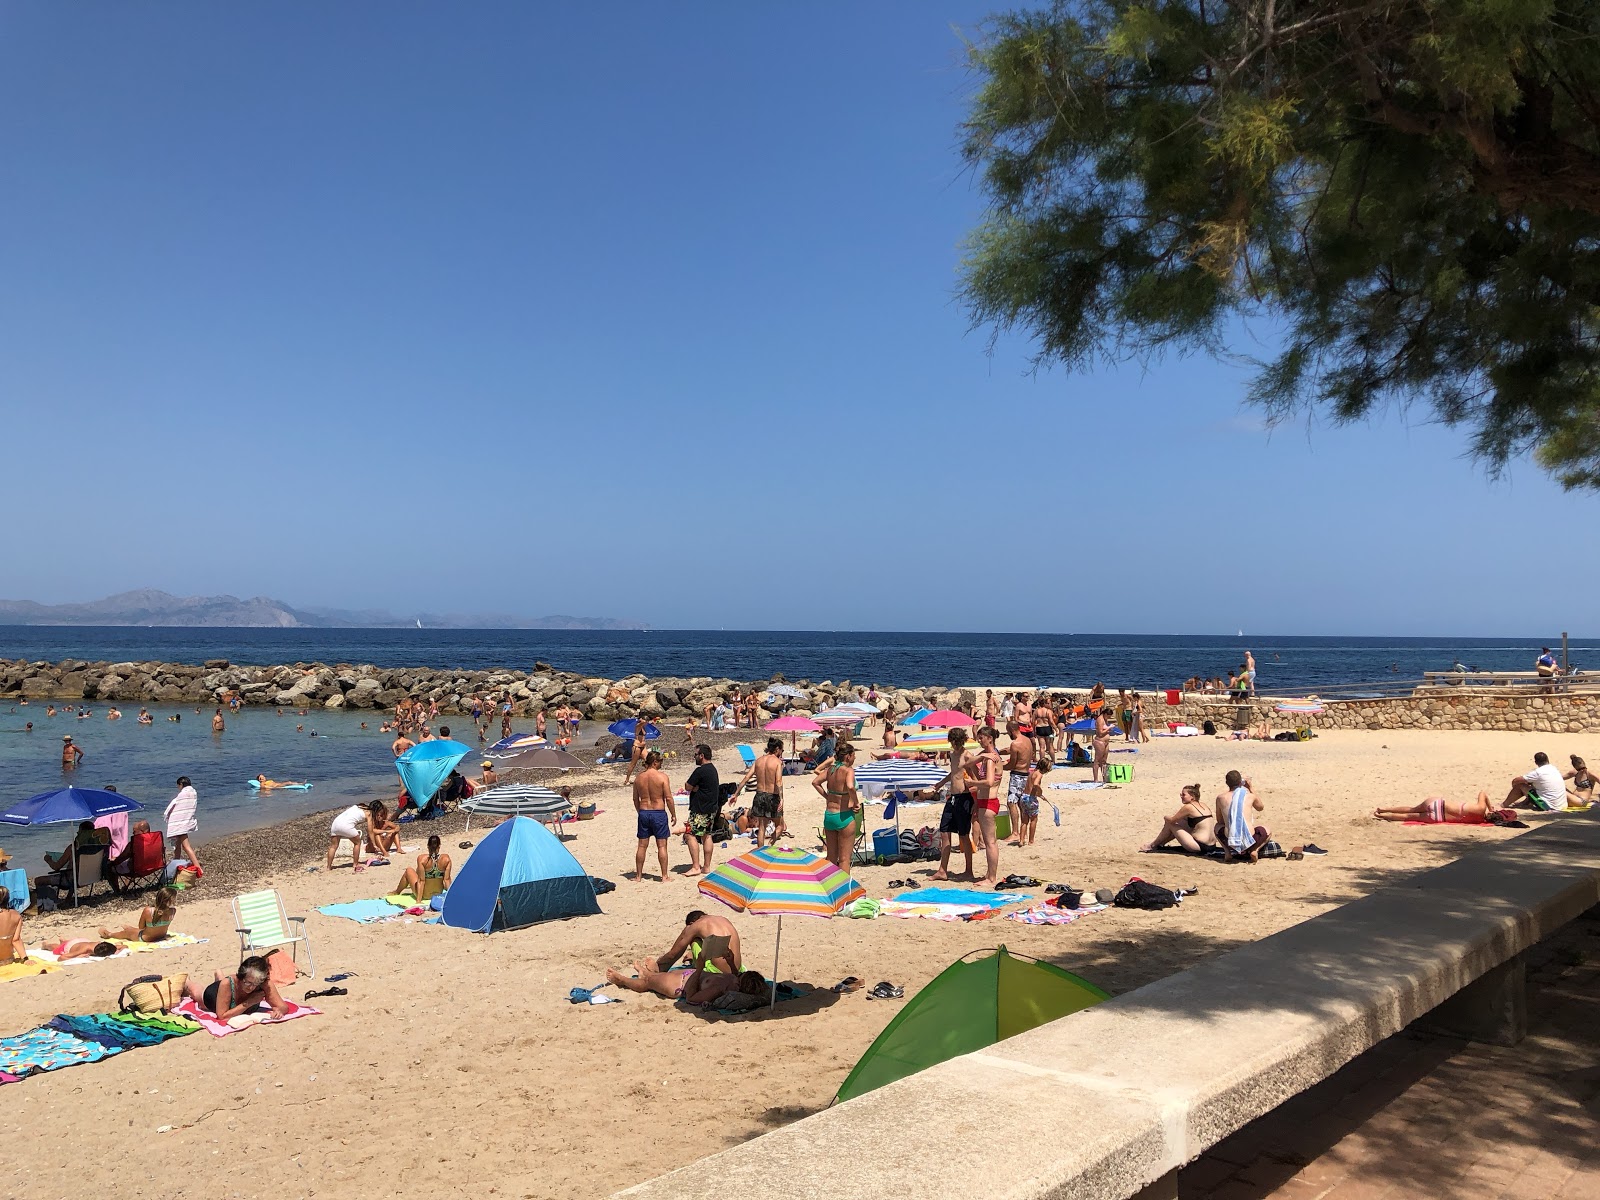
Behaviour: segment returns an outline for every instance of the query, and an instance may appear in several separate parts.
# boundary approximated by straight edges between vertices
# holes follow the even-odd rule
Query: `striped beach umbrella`
[[[525,752],[548,744],[546,739],[534,733],[514,734],[495,743],[482,752],[487,757],[495,760],[512,757]]]
[[[886,759],[863,764],[855,768],[854,778],[858,787],[868,784],[875,784],[890,789],[917,789],[930,787],[942,781],[947,773],[944,769],[932,763],[904,760]]]
[[[831,918],[849,904],[865,896],[863,887],[829,860],[800,849],[765,847],[726,861],[701,880],[698,891],[738,911],[759,915],[775,915],[779,918],[771,983],[775,1007],[782,920],[785,915]]]
[[[496,816],[526,816],[548,824],[571,807],[571,802],[553,789],[537,785],[511,783],[484,790],[462,801],[460,805],[461,810],[470,814]]]
[[[814,714],[811,720],[820,725],[824,726],[841,727],[852,726],[863,720],[863,715],[857,712],[840,709],[832,709]]]

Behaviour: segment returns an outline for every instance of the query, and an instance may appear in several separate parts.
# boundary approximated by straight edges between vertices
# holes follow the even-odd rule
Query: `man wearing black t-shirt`
[[[720,782],[717,770],[712,763],[712,753],[709,746],[701,744],[695,747],[695,770],[689,775],[686,785],[689,796],[689,810],[686,830],[691,862],[690,874],[701,874],[711,871],[713,846],[712,836],[717,814],[721,807]]]

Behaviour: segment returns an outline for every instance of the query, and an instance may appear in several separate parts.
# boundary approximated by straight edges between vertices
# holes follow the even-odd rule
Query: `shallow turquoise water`
[[[8,804],[61,786],[103,787],[110,784],[143,804],[154,828],[161,829],[161,813],[176,791],[175,778],[187,774],[199,794],[199,846],[209,837],[380,797],[393,800],[398,782],[389,747],[393,737],[377,732],[385,714],[314,711],[302,717],[268,708],[249,708],[225,716],[227,728],[220,736],[210,733],[211,708],[153,706],[154,725],[140,726],[135,719],[139,705],[122,705],[123,719],[108,722],[105,705],[92,704],[94,715],[86,720],[63,714],[47,718],[45,702],[0,707],[0,799]],[[67,825],[39,829],[0,825],[0,843],[32,872],[43,850],[58,850],[72,836]],[[276,780],[312,781],[310,791],[275,790],[264,795],[246,785],[258,772]],[[85,750],[83,764],[69,773],[59,768],[62,736],[68,734]],[[477,741],[470,719],[445,720],[470,745]],[[181,723],[166,720],[173,712],[182,714]],[[29,720],[35,725],[31,733],[22,731]]]

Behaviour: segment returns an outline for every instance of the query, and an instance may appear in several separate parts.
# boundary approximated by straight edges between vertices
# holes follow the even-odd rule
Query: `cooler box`
[[[885,827],[874,831],[872,840],[874,856],[889,858],[897,857],[901,854],[900,836],[896,829],[891,827]]]
[[[1002,809],[996,816],[995,822],[996,826],[996,835],[1000,840],[1008,839],[1012,834],[1010,815],[1006,809]]]

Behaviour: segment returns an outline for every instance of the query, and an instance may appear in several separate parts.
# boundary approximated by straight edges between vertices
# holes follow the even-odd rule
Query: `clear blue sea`
[[[789,678],[914,686],[1001,683],[1029,686],[1105,683],[1146,689],[1173,686],[1192,674],[1227,674],[1247,646],[1256,653],[1262,691],[1280,693],[1419,677],[1424,669],[1448,669],[1455,658],[1486,669],[1529,669],[1541,639],[1369,638],[680,631],[328,630],[0,627],[0,657],[40,660],[158,660],[197,663],[215,657],[248,664],[321,661],[404,666],[528,669],[541,658],[559,668],[615,678],[630,674],[764,678],[780,671]],[[395,778],[379,714],[314,712],[309,718],[279,717],[268,707],[230,715],[226,734],[213,739],[206,716],[185,708],[181,724],[165,721],[172,707],[155,708],[156,724],[143,728],[133,721],[138,705],[124,705],[125,719],[109,723],[99,703],[92,719],[46,718],[38,701],[12,712],[0,706],[0,786],[11,801],[64,783],[58,764],[61,734],[71,733],[88,756],[71,781],[95,787],[111,783],[160,812],[179,773],[192,777],[201,797],[202,838],[391,793]],[[40,848],[68,840],[65,828],[43,833],[0,828],[0,843],[33,859]],[[311,779],[311,792],[275,792],[263,798],[244,784],[259,771],[277,779]],[[1572,639],[1572,662],[1587,668],[1600,666],[1595,639]]]

